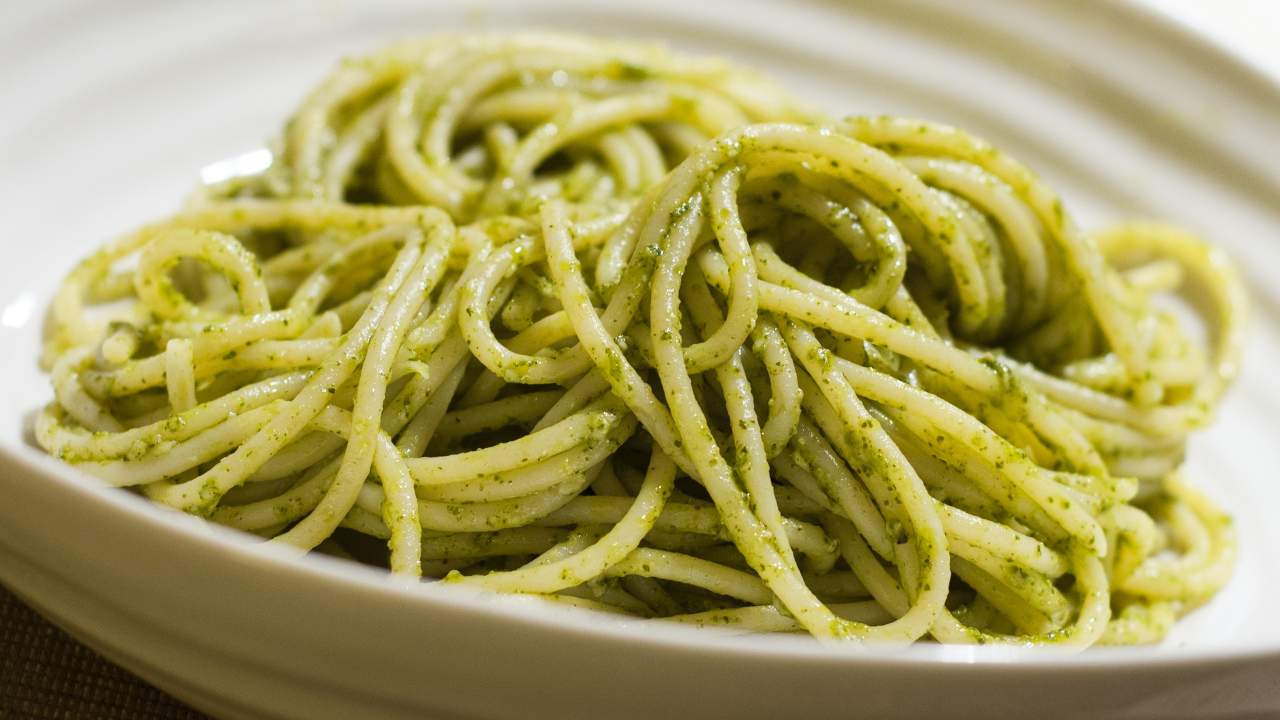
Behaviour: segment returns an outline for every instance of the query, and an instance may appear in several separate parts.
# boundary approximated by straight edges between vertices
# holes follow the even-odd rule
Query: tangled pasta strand
[[[301,552],[317,550],[383,564],[399,578],[430,577],[601,610],[688,623],[881,642],[1133,643],[1158,641],[1178,616],[1210,597],[1228,581],[1236,546],[1230,520],[1179,475],[1187,434],[1204,425],[1238,368],[1246,300],[1234,267],[1216,249],[1174,227],[1138,222],[1091,235],[1078,230],[1059,197],[1019,162],[955,128],[889,116],[826,120],[746,71],[645,46],[547,35],[444,36],[406,42],[341,66],[294,114],[268,171],[203,190],[182,213],[113,242],[73,270],[54,301],[47,356],[56,398],[37,420],[37,439],[46,450],[108,483]],[[1180,284],[1212,332],[1204,348],[1155,297],[1175,294]]]

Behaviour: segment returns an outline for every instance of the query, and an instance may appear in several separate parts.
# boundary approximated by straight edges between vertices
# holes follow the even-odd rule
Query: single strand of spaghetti
[[[409,330],[409,323],[442,274],[453,234],[438,232],[422,253],[414,268],[391,299],[366,348],[358,381],[350,434],[339,472],[316,509],[298,524],[271,541],[305,550],[313,548],[330,535],[352,505],[372,465],[375,445],[381,431],[381,415],[385,400],[389,372],[399,347]]]
[[[344,445],[342,439],[327,433],[317,432],[304,435],[294,442],[287,446],[265,463],[247,479],[246,483],[255,483],[285,478],[305,470],[316,462],[317,458],[326,458]]]
[[[817,388],[843,423],[845,432],[829,438],[847,462],[857,462],[862,466],[864,482],[875,478],[870,489],[875,494],[875,486],[884,483],[886,494],[893,498],[893,503],[880,499],[881,510],[891,517],[898,516],[909,523],[914,534],[913,545],[921,566],[920,591],[916,597],[916,607],[925,608],[921,612],[935,614],[943,609],[948,591],[950,575],[946,539],[935,505],[917,474],[885,431],[867,412],[843,374],[826,371],[834,357],[818,343],[812,332],[789,321],[782,329],[783,335],[810,376],[816,377]]]
[[[784,452],[772,459],[771,463],[775,476],[791,484],[794,489],[806,500],[814,505],[818,511],[837,512],[837,508],[812,473],[798,462],[793,452]],[[780,485],[774,489],[777,494],[786,487]]]
[[[624,401],[666,453],[687,473],[693,468],[682,447],[669,412],[658,400],[650,386],[627,361],[590,303],[590,296],[573,250],[563,206],[549,202],[542,210],[543,232],[550,271],[561,299],[579,338],[579,342],[604,377],[609,381],[614,393]]]
[[[728,306],[725,312],[726,320],[707,338],[684,348],[692,372],[716,367],[727,361],[744,343],[754,328],[757,316],[755,265],[745,231],[738,216],[736,198],[741,179],[741,171],[731,168],[720,172],[710,183],[707,191],[712,227],[729,269],[731,289],[728,295]]]
[[[605,571],[608,576],[636,575],[684,583],[753,604],[767,604],[773,601],[774,595],[758,577],[714,563],[687,555],[648,548],[639,548]]]
[[[166,368],[166,388],[170,406],[173,414],[185,412],[198,404],[196,396],[196,380],[193,364],[192,344],[189,339],[175,338],[168,341],[164,355]]]
[[[442,502],[459,503],[491,502],[533,495],[559,485],[565,476],[583,472],[605,461],[634,431],[637,424],[629,414],[622,418],[602,436],[586,440],[578,446],[542,461],[445,484],[418,482],[418,495],[424,499]]]
[[[599,471],[599,466],[565,476],[561,483],[537,494],[501,501],[473,503],[444,503],[428,501],[419,501],[419,510],[423,527],[429,530],[456,532],[470,532],[523,526],[558,509],[589,485]]]
[[[613,291],[621,281],[627,268],[631,266],[631,260],[635,252],[639,237],[648,224],[658,222],[653,215],[643,210],[653,207],[659,194],[663,189],[663,185],[655,185],[647,190],[635,204],[635,211],[629,213],[617,230],[607,237],[601,248],[595,269],[595,284],[606,298],[612,299]]]
[[[338,338],[317,338],[315,339],[267,340],[255,341],[219,356],[200,358],[194,368],[195,379],[204,380],[227,371],[240,370],[283,370],[317,366],[341,344]]]
[[[451,411],[445,414],[432,438],[432,443],[445,442],[450,443],[474,434],[488,432],[513,425],[533,425],[542,417],[564,396],[565,391],[545,390],[512,395],[482,404]]]
[[[511,300],[504,305],[500,313],[502,324],[507,328],[516,332],[522,331],[531,325],[535,315],[541,304],[541,299],[534,290],[522,282],[518,282],[513,293]]]
[[[175,319],[193,316],[201,313],[173,284],[168,271],[183,257],[198,258],[226,276],[239,298],[242,315],[253,315],[270,311],[270,304],[256,259],[239,241],[229,235],[203,230],[179,229],[160,230],[143,246],[135,273],[134,287],[139,300],[160,319]]]
[[[145,228],[111,241],[88,258],[80,262],[69,274],[57,291],[51,303],[51,316],[53,328],[53,337],[42,361],[47,366],[52,365],[52,358],[47,354],[51,351],[59,352],[94,341],[98,335],[97,328],[90,319],[91,313],[85,312],[86,293],[101,279],[107,277],[113,264],[135,252],[150,240],[149,229]]]
[[[107,459],[137,452],[136,448],[161,442],[186,440],[223,421],[232,414],[246,412],[279,398],[289,399],[303,386],[309,373],[298,372],[278,375],[244,387],[186,411],[143,426],[99,436],[58,424],[54,416],[37,421],[37,435],[41,444],[51,453],[60,456],[64,454],[85,459]]]
[[[507,121],[497,121],[483,127],[483,145],[473,145],[477,159],[474,169],[467,167],[466,160],[471,151],[459,155],[455,160],[456,165],[469,175],[477,175],[489,169],[496,171],[509,165],[513,153],[519,142],[519,134]]]
[[[793,442],[794,458],[807,467],[823,494],[833,502],[841,514],[852,522],[876,552],[887,559],[892,555],[892,542],[887,532],[884,519],[863,483],[851,473],[847,465],[810,419],[806,417],[801,420],[796,437]]]
[[[582,411],[573,414],[558,423],[516,439],[481,449],[444,456],[415,458],[410,460],[410,468],[420,485],[427,486],[453,483],[466,478],[479,477],[543,461],[553,456],[600,438],[621,421],[626,411],[615,398],[606,397],[598,400]]]
[[[566,391],[556,402],[535,424],[531,431],[536,432],[560,422],[571,414],[577,412],[593,400],[609,390],[611,385],[602,375],[599,370],[593,368]]]
[[[383,406],[381,417],[381,426],[394,436],[400,433],[404,428],[420,411],[441,385],[448,379],[455,368],[466,366],[467,349],[458,332],[451,332],[441,344],[432,352],[426,362],[406,366],[413,374],[397,394]]]
[[[383,462],[377,472],[383,489],[382,501],[374,514],[388,530],[386,534],[390,547],[390,568],[393,574],[415,578],[421,576],[421,528],[413,481],[386,431],[375,429],[373,453],[388,455],[388,447],[395,456],[390,462]],[[348,448],[357,440],[351,437],[358,424],[358,414],[331,406],[320,413],[313,423],[317,428],[340,436],[347,440]],[[312,517],[331,495],[333,487],[341,478],[343,469],[348,463],[348,450],[337,464],[333,478],[323,494],[316,493],[314,508],[307,510],[307,518]],[[338,522],[347,516],[352,508],[348,507],[342,514]],[[286,537],[289,533],[284,533],[276,538]]]
[[[988,520],[968,513],[955,507],[939,502],[938,506],[940,519],[949,539],[953,544],[960,542],[984,550],[994,556],[1002,557],[1053,578],[1059,577],[1069,569],[1068,561],[1064,556],[1033,537],[1024,534],[1006,525]]]
[[[649,186],[641,180],[640,158],[633,151],[632,143],[623,133],[624,131],[619,130],[604,134],[599,138],[598,143],[602,156],[619,184],[619,194],[630,194],[638,192]]]
[[[276,526],[282,523],[286,524],[310,512],[320,501],[342,462],[339,455],[328,460],[318,462],[310,468],[296,484],[277,496],[239,505],[220,505],[209,515],[212,522],[247,531],[258,531]]]
[[[422,532],[414,483],[404,463],[395,463],[394,472],[384,473],[380,471],[378,476],[385,493],[385,500],[381,510],[381,518],[391,531],[389,542],[390,551],[389,566],[392,574],[414,578],[422,577]],[[384,446],[391,443],[390,437],[383,431],[378,431],[376,442]]]
[[[743,483],[758,516],[779,543],[779,552],[790,565],[795,562],[782,525],[782,516],[778,509],[755,403],[741,357],[748,351],[742,347],[745,336],[739,338],[736,351],[715,367],[714,373],[725,402],[735,450],[735,472]],[[700,273],[696,269],[685,278],[685,304],[704,335],[714,339],[724,327],[725,317],[717,306]],[[743,232],[741,239],[742,262],[748,266],[753,265]],[[669,246],[667,253],[688,252],[679,248]],[[726,191],[730,191],[735,183],[729,180]],[[744,309],[754,314],[753,302],[751,307]],[[728,312],[734,311],[732,300]]]
[[[690,225],[671,232],[655,273],[650,301],[650,322],[656,365],[674,422],[697,477],[705,487],[721,513],[723,524],[739,548],[766,585],[801,623],[818,637],[832,638],[846,629],[805,586],[783,537],[779,537],[750,508],[748,491],[737,486],[733,471],[726,463],[712,435],[694,392],[680,339],[673,330],[678,330],[680,279],[692,249],[701,210],[701,197],[694,196],[688,215]]]
[[[434,207],[418,206],[362,205],[317,200],[289,199],[237,198],[187,208],[161,225],[204,229],[222,232],[237,232],[247,229],[270,230],[290,228],[313,233],[323,233],[327,239],[349,242],[362,240],[375,230],[391,226],[405,225],[425,230],[435,227],[449,218],[444,212]]]
[[[109,365],[118,366],[128,362],[139,350],[141,343],[141,338],[137,329],[131,325],[123,324],[110,331],[102,341],[99,350],[102,357]]]
[[[794,362],[772,317],[763,315],[752,332],[752,350],[759,358],[771,382],[768,406],[768,416],[761,430],[767,456],[771,458],[779,454],[795,434],[801,416],[800,395]]]
[[[407,458],[421,456],[433,438],[466,371],[466,363],[458,363],[446,378],[431,394],[428,401],[405,427],[396,439],[396,448]]]
[[[566,559],[538,567],[474,577],[469,582],[494,590],[551,593],[573,586],[597,577],[635,550],[641,541],[653,526],[674,486],[676,467],[655,445],[651,454],[650,465],[643,484],[632,505],[614,527],[594,544]]]
[[[187,470],[213,460],[237,447],[260,430],[280,412],[285,401],[275,400],[267,405],[239,414],[184,441],[163,443],[143,457],[135,458],[127,456],[117,460],[95,460],[79,463],[81,469],[112,486],[120,487],[144,484],[175,477]]]
[[[498,91],[484,97],[466,109],[466,113],[459,120],[456,130],[458,134],[467,134],[500,125],[526,127],[543,122],[564,108],[567,103],[584,101],[582,93],[566,88],[533,85],[515,87]]]

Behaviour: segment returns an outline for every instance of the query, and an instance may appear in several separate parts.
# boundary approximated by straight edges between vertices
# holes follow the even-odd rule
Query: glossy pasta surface
[[[104,482],[282,546],[376,562],[409,581],[439,580],[664,621],[883,642],[1150,643],[1229,580],[1236,546],[1231,521],[1179,471],[1188,434],[1205,425],[1237,371],[1246,298],[1234,268],[1212,245],[1170,226],[1140,221],[1090,233],[1077,228],[1060,197],[1015,159],[953,127],[891,116],[827,118],[752,71],[651,46],[556,35],[436,35],[342,62],[284,126],[267,170],[198,190],[179,213],[110,243],[71,272],[55,300],[46,354],[55,396],[36,423],[41,446]],[[1186,326],[1194,314],[1208,330],[1202,340]]]

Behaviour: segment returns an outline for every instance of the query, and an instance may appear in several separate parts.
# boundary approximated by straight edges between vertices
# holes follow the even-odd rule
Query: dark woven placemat
[[[0,585],[0,720],[201,720],[204,716],[101,657],[46,621]]]

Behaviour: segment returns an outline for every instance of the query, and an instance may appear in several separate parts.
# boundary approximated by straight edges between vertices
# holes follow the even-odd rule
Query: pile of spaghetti
[[[55,299],[46,356],[56,397],[36,423],[42,447],[107,483],[283,546],[385,563],[394,576],[431,578],[641,617],[760,631],[804,631],[823,639],[1093,644],[1151,642],[1228,580],[1235,550],[1231,521],[1178,475],[1187,433],[1204,425],[1237,368],[1245,293],[1220,252],[1178,229],[1144,222],[1084,235],[1056,195],[1019,162],[954,128],[889,116],[829,119],[789,98],[769,81],[721,62],[678,56],[656,47],[551,35],[458,36],[409,41],[343,64],[306,98],[281,135],[267,170],[202,188],[180,214],[122,237],[76,267]],[[1179,322],[1194,310],[1210,330],[1199,340]]]

